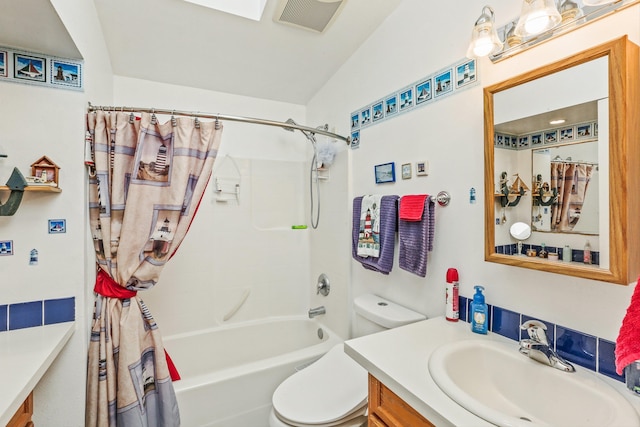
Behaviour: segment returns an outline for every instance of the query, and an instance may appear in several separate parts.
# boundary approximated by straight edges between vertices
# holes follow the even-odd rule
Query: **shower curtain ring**
[[[176,110],[172,110],[171,117],[171,121],[172,127],[176,127],[177,125],[177,120],[174,115],[175,111]]]
[[[215,129],[218,130],[220,129],[219,115],[220,114],[216,115],[215,124]]]
[[[198,118],[199,117],[195,117],[194,121],[194,125],[196,129],[199,129],[200,127],[200,122]]]
[[[156,125],[157,123],[157,118],[155,114],[155,110],[153,107],[152,112],[151,119],[151,123],[152,125]]]

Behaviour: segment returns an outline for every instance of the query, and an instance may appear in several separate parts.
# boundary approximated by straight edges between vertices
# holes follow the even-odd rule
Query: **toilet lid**
[[[273,395],[272,401],[274,410],[283,419],[293,424],[320,425],[325,425],[333,423],[342,419],[365,405],[367,401],[368,386],[367,371],[343,352],[343,343],[335,346],[321,358],[308,367],[292,375],[280,384]]]

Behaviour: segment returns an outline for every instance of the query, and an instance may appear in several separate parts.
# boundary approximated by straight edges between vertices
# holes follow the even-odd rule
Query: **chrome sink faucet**
[[[529,339],[521,339],[519,351],[532,359],[560,370],[568,372],[575,372],[574,366],[556,353],[552,348],[549,343],[545,332],[547,328],[543,322],[536,320],[528,320],[520,326],[520,329],[528,331]]]
[[[320,307],[313,308],[309,310],[308,314],[309,318],[313,318],[319,315],[325,314],[326,312],[325,307],[323,306],[318,306]]]

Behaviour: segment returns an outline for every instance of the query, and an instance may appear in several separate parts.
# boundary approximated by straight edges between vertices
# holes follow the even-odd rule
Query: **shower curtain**
[[[593,171],[594,166],[590,164],[559,162],[551,162],[551,186],[557,189],[557,202],[552,206],[551,231],[569,231],[573,230],[579,220],[586,193]]]
[[[186,234],[208,182],[221,140],[222,128],[217,122],[202,122],[189,118],[177,118],[163,124],[158,123],[155,115],[97,111],[87,115],[87,126],[93,164],[89,174],[89,214],[98,270],[94,290],[96,295],[88,358],[86,410],[86,426],[133,427],[171,427],[180,425],[179,411],[172,383],[178,377],[164,348],[158,326],[137,292],[150,289],[157,283],[161,270],[178,248]]]

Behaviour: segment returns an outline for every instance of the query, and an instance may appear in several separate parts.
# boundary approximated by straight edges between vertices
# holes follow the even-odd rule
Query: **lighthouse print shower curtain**
[[[179,412],[172,383],[178,376],[164,348],[158,327],[138,292],[148,290],[156,284],[164,266],[178,248],[186,234],[208,182],[221,139],[222,127],[212,122],[200,122],[191,118],[177,118],[160,125],[154,115],[98,111],[87,115],[88,140],[91,154],[86,161],[89,166],[89,207],[91,232],[96,254],[97,276],[94,289],[96,296],[88,358],[86,412],[86,426],[132,427],[171,427],[180,425]]]

